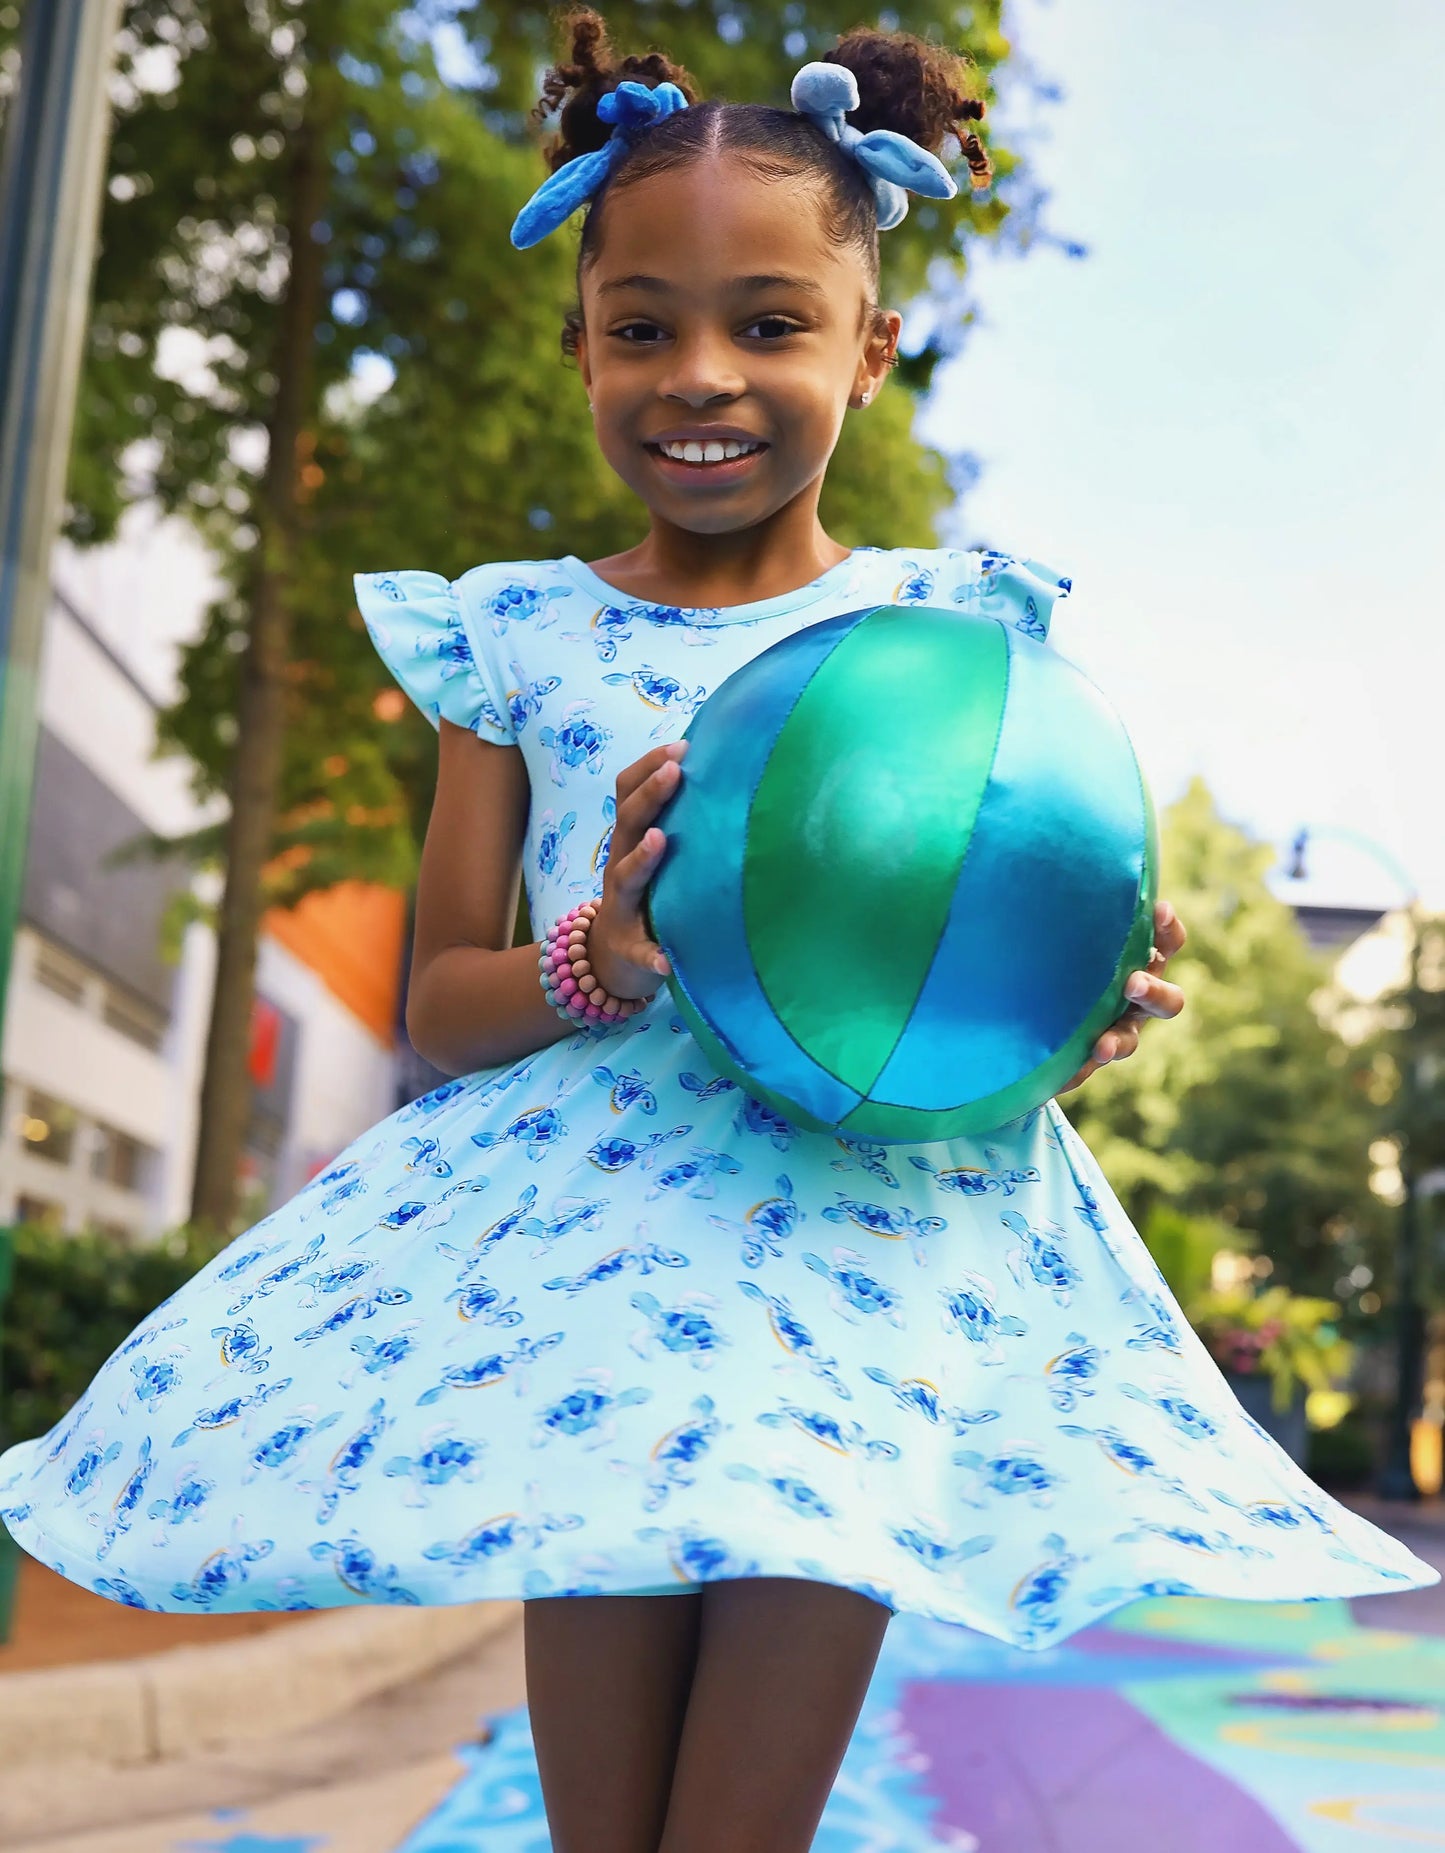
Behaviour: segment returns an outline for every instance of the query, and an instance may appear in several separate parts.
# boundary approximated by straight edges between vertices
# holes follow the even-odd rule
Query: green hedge
[[[9,1294],[0,1313],[0,1441],[16,1441],[44,1433],[68,1411],[103,1362],[139,1324],[213,1256],[223,1244],[181,1228],[145,1245],[126,1246],[105,1235],[65,1233],[28,1224],[13,1228],[14,1260]]]

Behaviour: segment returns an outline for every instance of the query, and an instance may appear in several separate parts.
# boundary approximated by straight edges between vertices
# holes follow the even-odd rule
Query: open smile
[[[723,483],[749,474],[768,446],[760,440],[729,436],[715,439],[694,438],[648,441],[643,445],[664,475],[673,481]]]

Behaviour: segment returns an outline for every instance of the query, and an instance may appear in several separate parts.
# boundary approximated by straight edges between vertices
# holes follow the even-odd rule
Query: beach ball
[[[1126,976],[1149,961],[1157,859],[1152,806],[1125,726],[1091,681],[1047,644],[1000,620],[925,606],[884,605],[815,623],[770,646],[722,682],[691,720],[680,788],[659,819],[669,845],[647,896],[650,928],[671,962],[676,1010],[716,1069],[797,1125],[879,1141],[937,1141],[997,1129],[1047,1101],[1081,1064],[1094,1039],[1121,1013]]]

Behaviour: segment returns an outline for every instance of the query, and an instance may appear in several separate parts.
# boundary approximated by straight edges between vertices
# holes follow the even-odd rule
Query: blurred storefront
[[[189,534],[136,512],[115,545],[84,554],[60,549],[41,674],[41,725],[23,906],[0,1050],[0,1221],[33,1220],[65,1228],[97,1227],[129,1240],[184,1221],[189,1205],[214,959],[210,927],[186,916],[190,897],[211,892],[177,859],[110,861],[114,852],[147,831],[173,837],[214,820],[217,811],[197,805],[184,758],[154,759],[155,712],[171,697],[176,649],[212,595],[204,556]],[[244,1164],[248,1210],[258,1215],[286,1198],[357,1134],[394,1109],[400,1088],[395,1036],[405,924],[403,896],[348,883],[263,922],[249,1060],[253,1098]]]

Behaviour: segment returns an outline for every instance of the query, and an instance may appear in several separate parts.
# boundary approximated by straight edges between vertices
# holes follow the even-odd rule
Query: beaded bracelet
[[[587,955],[587,937],[598,908],[595,902],[584,902],[566,913],[545,930],[538,962],[542,988],[549,1003],[564,1021],[595,1030],[607,1030],[647,1007],[656,994],[641,998],[619,999],[606,992],[594,976]]]

